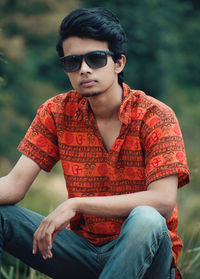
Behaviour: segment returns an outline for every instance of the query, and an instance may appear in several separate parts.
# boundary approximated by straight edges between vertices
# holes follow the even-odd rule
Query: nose
[[[84,74],[85,73],[90,73],[92,70],[91,69],[86,62],[85,59],[83,59],[81,64],[80,71],[80,72]]]

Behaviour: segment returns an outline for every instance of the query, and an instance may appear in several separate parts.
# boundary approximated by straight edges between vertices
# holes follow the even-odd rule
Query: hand
[[[56,208],[55,210],[46,217],[43,220],[38,228],[34,234],[33,241],[33,254],[36,254],[37,250],[38,249],[39,249],[44,259],[50,258],[54,257],[51,251],[53,242],[59,232],[66,228],[66,227],[69,223],[71,219],[75,216],[76,212],[74,205],[73,200],[75,201],[75,199],[69,199]]]

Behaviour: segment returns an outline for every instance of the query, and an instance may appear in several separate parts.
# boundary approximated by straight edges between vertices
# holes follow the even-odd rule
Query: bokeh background
[[[125,80],[133,89],[140,89],[164,102],[173,108],[179,120],[185,142],[189,167],[191,172],[191,184],[179,190],[178,197],[178,204],[180,220],[179,227],[179,235],[183,238],[184,248],[179,261],[179,266],[185,279],[200,279],[200,192],[199,188],[200,180],[200,0],[109,0],[97,1],[91,0],[0,0],[0,176],[5,175],[17,161],[20,155],[16,148],[30,124],[39,106],[47,99],[55,95],[66,91],[71,88],[69,82],[60,65],[55,48],[59,26],[62,19],[72,10],[79,7],[91,7],[102,6],[110,9],[117,14],[127,34],[127,63],[125,73]],[[58,164],[49,175],[42,171],[25,198],[20,204],[43,214],[47,214],[51,211],[62,201],[67,198],[67,194],[60,164]],[[22,264],[6,254],[3,255],[2,278],[47,278]]]

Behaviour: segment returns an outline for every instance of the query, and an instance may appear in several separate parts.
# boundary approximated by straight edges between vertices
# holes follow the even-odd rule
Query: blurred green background
[[[200,75],[200,0],[194,0],[116,0],[104,1],[86,0],[0,0],[0,176],[5,175],[15,163],[20,155],[16,148],[19,142],[23,137],[33,118],[38,107],[47,99],[57,94],[67,91],[71,87],[59,63],[55,48],[58,30],[61,20],[72,10],[78,7],[88,7],[103,6],[110,9],[117,14],[127,34],[127,63],[125,73],[125,80],[133,89],[140,89],[164,102],[173,108],[179,120],[184,138],[188,161],[191,173],[191,181],[190,185],[179,190],[178,199],[179,214],[180,218],[179,233],[184,242],[184,248],[179,260],[179,264],[185,279],[200,279],[200,222],[199,218],[200,206],[199,186],[200,182]],[[43,214],[47,214],[68,196],[59,163],[50,174],[41,173],[21,204]],[[4,259],[4,278],[23,278],[44,278],[32,270],[26,272],[24,266],[5,254]],[[17,270],[12,273],[10,268],[13,264]]]

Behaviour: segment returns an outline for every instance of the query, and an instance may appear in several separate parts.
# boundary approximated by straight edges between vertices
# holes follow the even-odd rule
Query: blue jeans
[[[33,256],[32,249],[33,234],[41,222],[43,216],[24,208],[14,205],[8,206],[0,206],[0,257],[3,249],[33,268],[53,278],[60,279],[78,279],[82,278],[93,279],[142,279],[175,279],[175,270],[171,268],[172,257],[171,246],[171,241],[168,232],[165,220],[156,210],[148,206],[139,206],[132,211],[124,223],[119,237],[107,244],[99,247],[93,245],[80,236],[67,229],[59,233],[53,245],[53,259],[44,260],[39,251]]]

